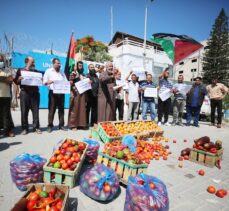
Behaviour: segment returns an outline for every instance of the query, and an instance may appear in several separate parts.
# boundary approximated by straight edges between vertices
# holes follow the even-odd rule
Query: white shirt
[[[139,85],[137,81],[135,84],[131,81],[128,83],[128,91],[127,89],[128,95],[128,101],[131,102],[139,102],[139,93],[138,89],[139,91]]]
[[[10,84],[8,84],[4,82],[0,82],[0,97],[9,97],[7,98],[11,97],[11,88]],[[0,77],[5,77],[12,76],[12,71],[9,69],[0,69]]]
[[[44,84],[50,80],[53,81],[60,81],[62,80],[67,81],[65,74],[60,71],[58,73],[53,67],[51,68],[50,68],[46,70],[43,78],[43,82]],[[48,88],[51,90],[53,90],[53,83],[49,85],[48,84]]]

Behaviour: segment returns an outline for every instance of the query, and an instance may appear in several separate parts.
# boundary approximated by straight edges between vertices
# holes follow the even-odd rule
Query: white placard
[[[69,94],[70,92],[70,83],[69,81],[61,80],[56,80],[58,81],[54,81],[53,86],[53,93],[56,94]]]
[[[178,85],[177,89],[181,94],[186,95],[188,93],[192,86],[193,85],[179,84]]]
[[[23,78],[21,81],[21,85],[34,86],[40,86],[44,85],[42,83],[42,74],[40,73],[29,71],[21,71],[21,75]]]
[[[136,74],[137,78],[138,77],[140,78],[137,80],[141,81],[146,79],[146,75],[144,71],[140,70],[134,70],[134,72],[132,73]]]
[[[124,90],[128,89],[128,82],[125,80],[116,80],[116,85],[119,87],[123,87]]]
[[[161,94],[160,92],[159,96],[162,101],[165,101],[172,96],[172,94],[171,90],[167,88],[168,89],[165,89]]]
[[[77,89],[80,94],[84,93],[86,91],[91,89],[91,86],[90,79],[88,78],[81,80],[75,83],[75,85]]]
[[[151,88],[147,87],[149,88],[145,88],[144,93],[144,97],[153,97],[157,98],[158,91],[157,88]]]

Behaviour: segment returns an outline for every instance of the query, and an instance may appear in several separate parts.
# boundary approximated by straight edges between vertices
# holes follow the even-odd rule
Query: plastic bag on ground
[[[91,139],[86,139],[85,137],[84,142],[88,144],[88,148],[86,154],[85,160],[89,162],[92,162],[97,159],[99,149],[100,145],[98,141]]]
[[[111,169],[102,164],[96,164],[94,167],[88,170],[81,176],[80,181],[80,190],[86,195],[93,199],[100,201],[109,201],[113,199],[117,193],[119,189],[119,180],[117,174]]]
[[[166,187],[164,183],[160,180],[158,178],[141,173],[142,174],[139,174],[134,177],[133,176],[129,176],[128,181],[124,211],[168,211],[169,209],[169,200]]]
[[[31,183],[35,183],[42,182],[43,178],[43,165],[45,164],[46,160],[38,155],[31,155],[27,153],[21,153],[23,154],[19,155],[10,162],[10,167],[11,177],[13,181],[16,185],[18,189],[22,191],[26,191],[27,189],[27,185]]]
[[[131,150],[129,151],[136,152],[137,141],[136,140],[133,136],[129,135],[125,136],[124,136],[122,140],[122,145],[125,146],[129,146],[127,147]]]

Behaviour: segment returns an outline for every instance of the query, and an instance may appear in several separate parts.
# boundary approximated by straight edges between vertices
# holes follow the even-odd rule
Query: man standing
[[[100,74],[99,81],[98,100],[98,122],[107,121],[114,121],[115,119],[115,103],[116,91],[113,89],[115,85],[115,73],[113,68],[113,64],[110,62],[109,61],[106,65],[106,70]]]
[[[158,101],[158,125],[161,126],[162,118],[163,114],[164,116],[164,123],[166,126],[170,126],[170,123],[168,121],[169,114],[171,102],[171,98],[170,96],[167,100],[163,101],[162,101],[159,96]],[[169,74],[169,68],[166,68],[159,77],[159,94],[163,92],[167,89],[170,89],[172,93],[172,91],[173,83],[168,80]]]
[[[228,88],[223,84],[222,83],[218,83],[218,80],[216,79],[212,79],[212,84],[211,84],[207,86],[207,91],[210,99],[211,105],[211,126],[214,126],[215,124],[215,111],[217,107],[217,128],[221,128],[222,118],[222,101],[224,97],[225,97],[228,92]]]
[[[123,84],[121,84],[122,82],[121,77],[121,73],[119,70],[115,76],[117,86],[118,85],[120,85],[118,89],[116,89],[117,94],[116,95],[116,110],[115,108],[116,112],[118,109],[119,116],[118,120],[123,120],[124,108],[124,95]]]
[[[139,98],[139,83],[137,82],[137,78],[136,74],[132,74],[133,71],[130,71],[129,75],[126,78],[127,82],[129,77],[131,74],[131,80],[132,81],[128,82],[128,90],[126,92],[126,103],[128,106],[128,121],[136,120],[138,116],[138,108],[140,99]]]
[[[33,118],[33,131],[39,134],[41,134],[41,130],[39,128],[40,124],[39,123],[39,112],[40,96],[38,86],[35,86],[21,85],[21,81],[23,78],[21,72],[24,71],[28,71],[37,72],[35,69],[35,62],[33,58],[32,57],[29,57],[25,58],[25,67],[21,69],[18,69],[14,82],[18,85],[20,85],[20,99],[21,115],[22,133],[20,134],[26,135],[28,132],[29,127],[28,122],[28,114],[30,109],[31,109]]]
[[[89,64],[88,69],[89,69],[89,73],[87,74],[87,78],[89,78],[91,82],[92,89],[87,91],[87,99],[88,97],[86,109],[87,117],[87,124],[90,126],[94,126],[92,125],[97,124],[97,113],[98,105],[97,107],[98,101],[98,93],[99,83],[99,79],[96,73],[96,71],[93,64]],[[91,113],[91,118],[89,118],[90,116],[90,111]]]
[[[154,88],[158,87],[152,82],[152,75],[148,73],[146,77],[146,81],[142,82],[141,86],[141,90],[143,94],[142,97],[142,118],[143,120],[147,120],[147,111],[149,107],[150,112],[151,120],[154,120],[155,118],[155,102],[154,97],[145,96],[145,92],[147,88]]]
[[[194,121],[193,126],[198,127],[199,127],[198,121],[199,121],[200,110],[203,103],[204,98],[207,92],[205,87],[202,84],[202,79],[201,77],[197,77],[195,78],[195,82],[193,85],[191,89],[187,94],[186,104],[187,118],[187,126],[190,126],[192,118],[192,112],[194,115]]]
[[[183,75],[179,75],[178,78],[178,83],[176,83],[173,87],[174,96],[173,107],[173,120],[172,124],[174,127],[177,123],[179,126],[183,126],[182,120],[183,114],[184,109],[185,105],[186,96],[179,91],[179,87],[181,86],[185,86],[184,82],[183,84],[184,77],[183,79]],[[178,119],[178,123],[177,121]]]
[[[0,128],[3,128],[4,130],[4,135],[10,137],[14,137],[15,135],[12,130],[14,127],[11,114],[11,85],[13,81],[12,72],[7,66],[6,64],[6,60],[4,55],[0,55]]]
[[[66,131],[66,129],[64,127],[64,103],[65,95],[63,94],[54,94],[53,91],[53,83],[56,81],[60,81],[67,80],[65,74],[61,72],[61,66],[60,61],[58,58],[54,58],[52,62],[53,66],[53,67],[46,70],[44,76],[43,83],[49,88],[49,92],[48,99],[49,97],[48,111],[49,109],[48,116],[48,130],[46,130],[50,133],[52,132],[54,115],[55,115],[56,108],[58,108],[59,122],[59,129],[62,130]]]

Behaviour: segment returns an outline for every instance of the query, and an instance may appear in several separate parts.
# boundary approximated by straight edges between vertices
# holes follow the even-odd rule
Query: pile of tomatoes
[[[64,192],[63,192],[57,188],[55,188],[51,191],[47,192],[48,191],[43,191],[39,189],[33,192],[30,192],[30,193],[27,198],[28,200],[26,207],[28,211],[59,211],[62,209],[63,205],[63,200],[65,196]]]
[[[48,166],[51,167],[66,170],[70,171],[74,171],[77,167],[78,164],[81,160],[82,155],[86,149],[86,143],[77,141],[70,139],[66,139],[59,149],[54,151],[54,153],[50,159],[49,158],[49,162]]]
[[[225,198],[223,197],[227,196],[227,190],[223,189],[215,190],[217,189],[213,186],[208,186],[207,190],[210,194],[214,194],[218,197],[221,198]]]
[[[110,122],[103,122],[105,123],[100,123],[103,129],[109,137],[115,137],[120,136],[120,134],[113,124]]]

